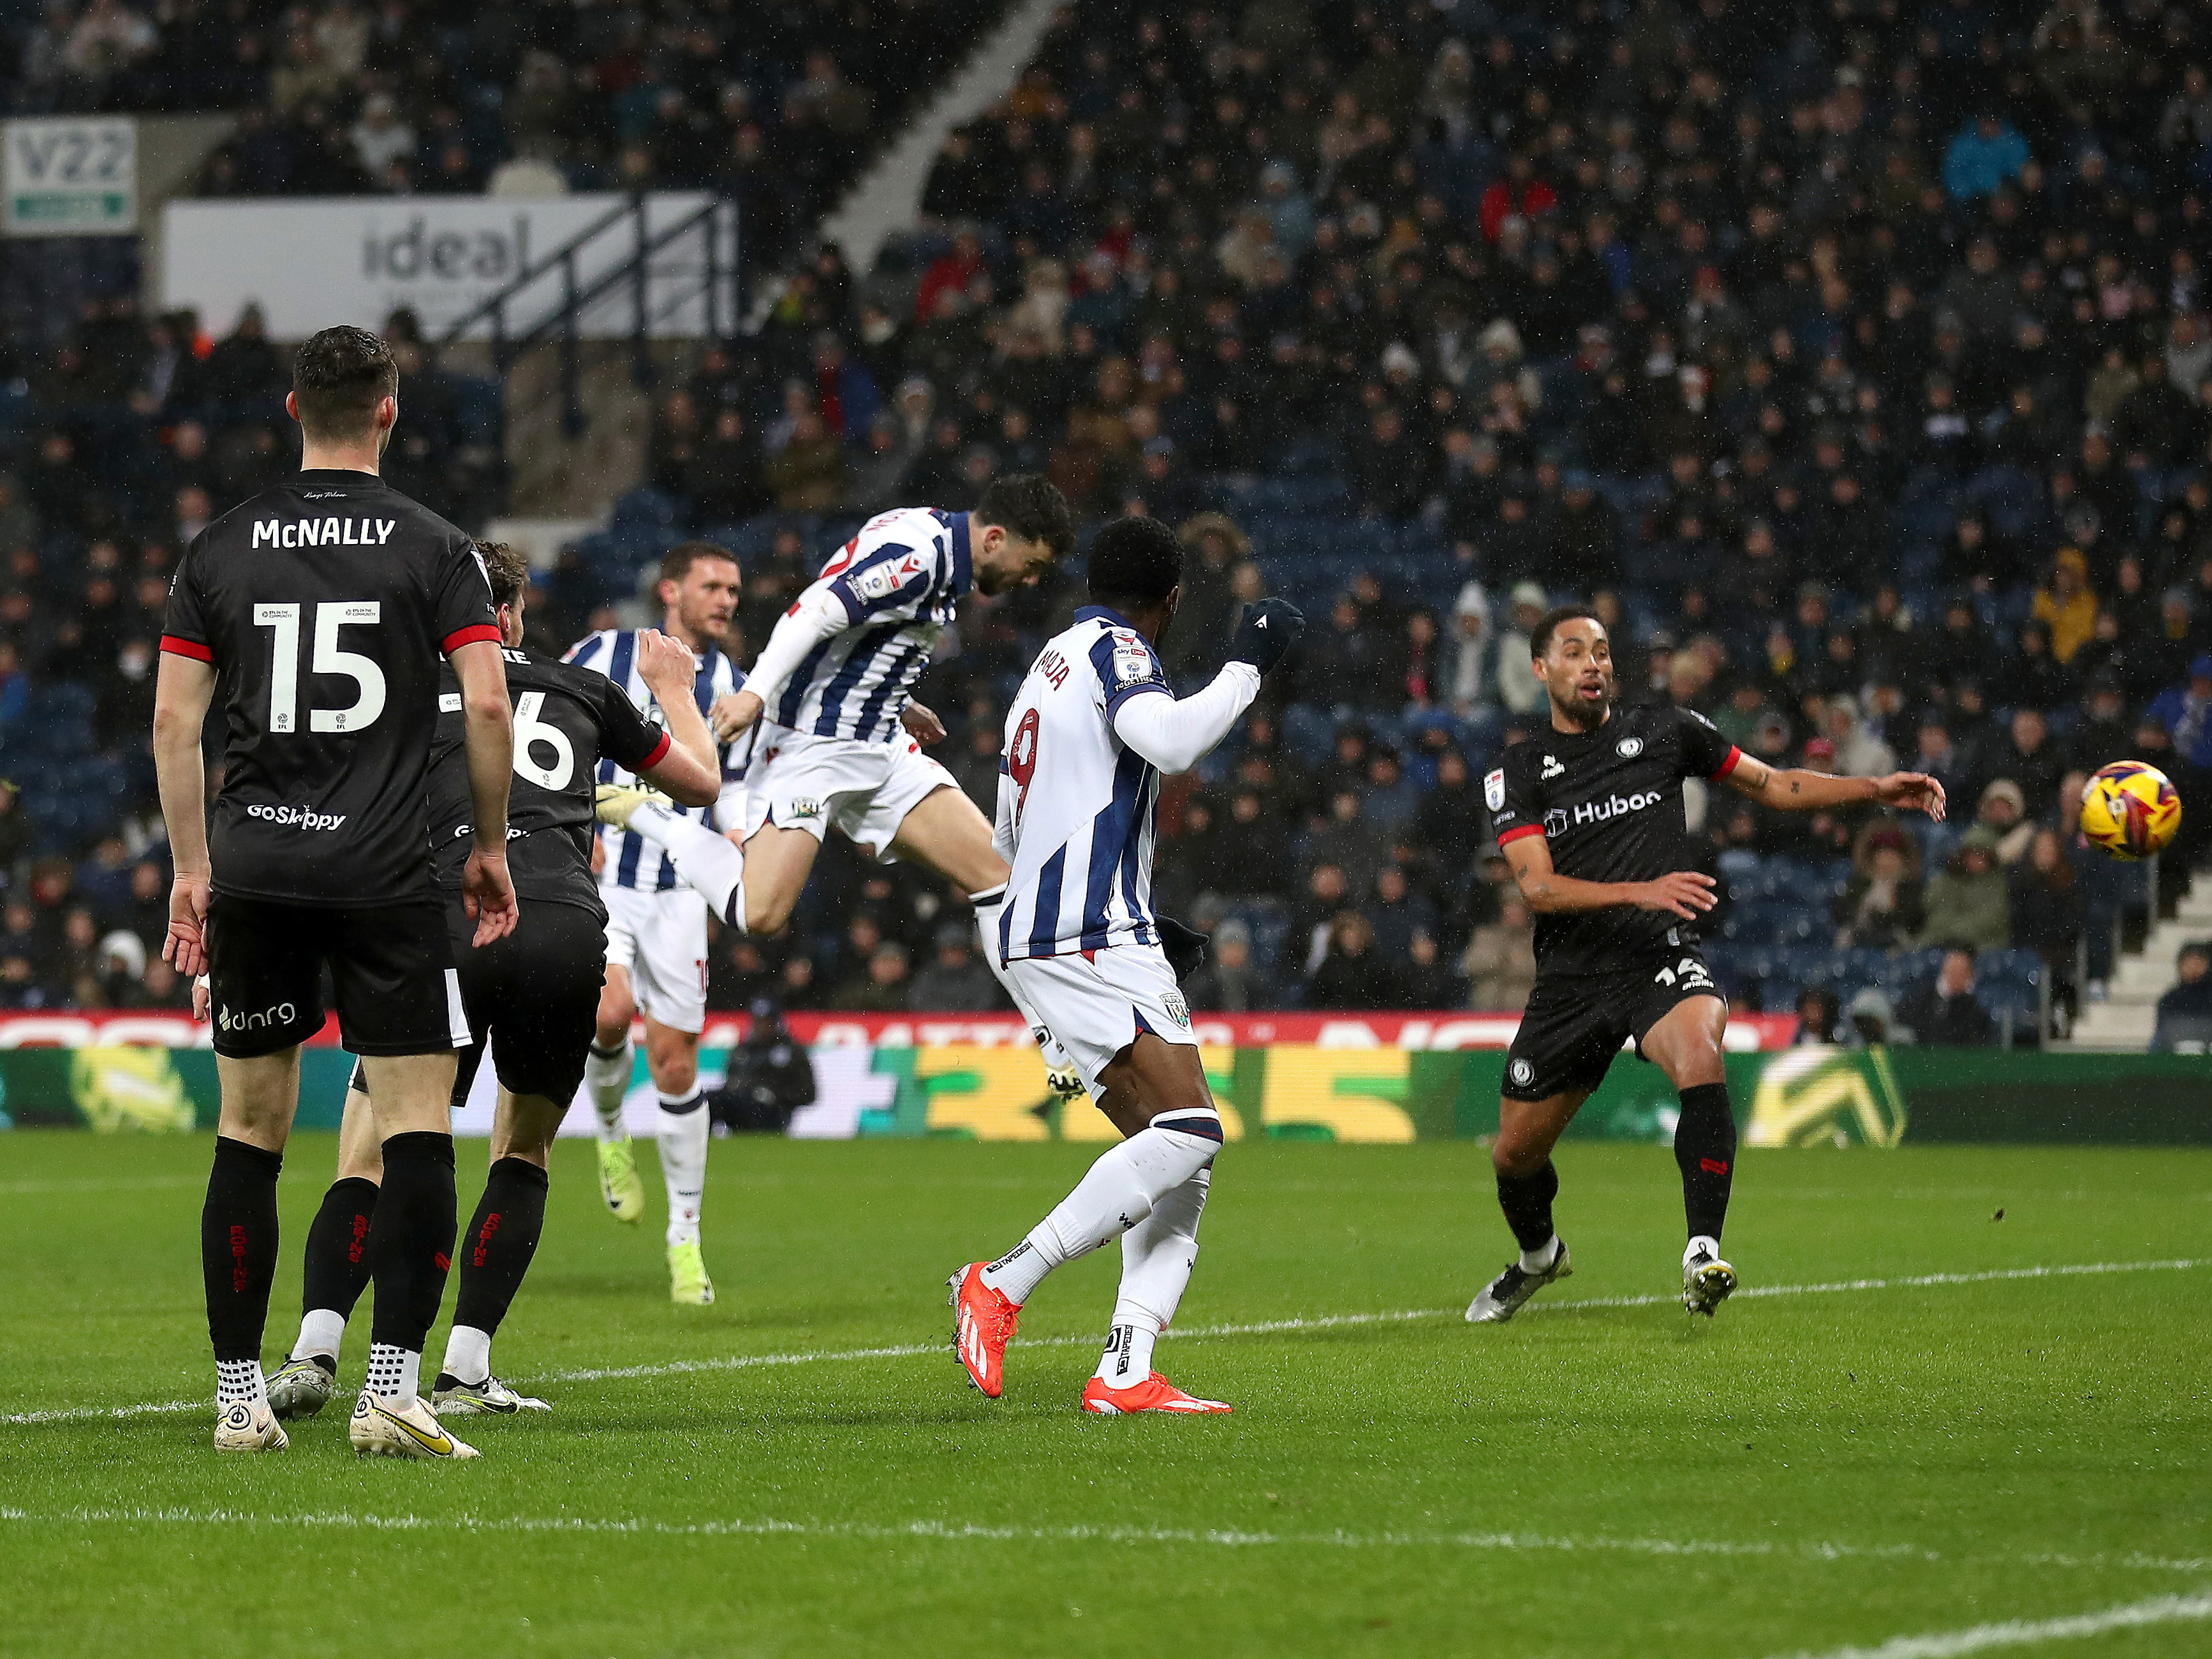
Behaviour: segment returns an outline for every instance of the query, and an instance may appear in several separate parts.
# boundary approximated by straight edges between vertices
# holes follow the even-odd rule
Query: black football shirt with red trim
[[[1699,714],[1668,706],[1617,706],[1604,724],[1584,734],[1544,729],[1505,751],[1502,766],[1485,778],[1486,801],[1501,847],[1531,835],[1546,836],[1554,870],[1570,878],[1599,883],[1641,882],[1698,866],[1686,828],[1680,782],[1688,776],[1724,780],[1741,760],[1740,751]],[[1669,914],[1620,905],[1592,911],[1540,915],[1536,921],[1534,946],[1540,970],[1546,975],[1589,975],[1621,971],[1698,941],[1696,929]]]
[[[209,663],[216,670],[227,728],[222,780],[210,826],[214,888],[225,894],[307,905],[368,907],[431,896],[424,797],[444,655],[471,641],[500,640],[487,575],[467,534],[368,473],[311,469],[262,492],[209,525],[187,549],[171,586],[161,649]]]
[[[509,872],[520,899],[574,904],[605,920],[606,911],[590,863],[599,760],[605,757],[635,775],[659,763],[672,745],[669,732],[639,710],[617,684],[600,672],[510,648],[502,652],[514,721],[514,769],[507,819]],[[459,890],[473,839],[473,802],[467,770],[465,720],[459,683],[449,665],[444,671],[430,768],[429,820],[434,878],[441,890]]]

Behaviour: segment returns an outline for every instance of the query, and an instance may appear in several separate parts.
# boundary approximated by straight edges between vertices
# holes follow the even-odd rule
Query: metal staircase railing
[[[708,338],[734,331],[744,306],[743,262],[736,254],[738,208],[733,198],[719,195],[657,228],[649,223],[649,197],[635,192],[523,270],[453,323],[441,338],[448,344],[488,325],[495,370],[502,383],[523,351],[555,337],[560,347],[559,390],[563,431],[574,438],[589,425],[581,398],[581,319],[600,301],[627,287],[631,295],[630,338],[633,377],[641,390],[654,384],[651,330],[669,313],[687,305],[700,305]],[[695,235],[704,246],[702,266],[671,292],[667,273],[653,270],[654,258],[687,237]],[[607,252],[610,239],[623,239],[628,247],[612,264],[586,275],[589,256]],[[550,274],[559,276],[557,301],[539,291]],[[501,445],[502,487],[506,475],[504,402],[502,398]],[[734,288],[726,307],[725,288]]]

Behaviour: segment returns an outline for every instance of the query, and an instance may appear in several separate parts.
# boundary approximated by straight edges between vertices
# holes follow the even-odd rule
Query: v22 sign
[[[133,234],[137,228],[137,135],[135,122],[128,118],[40,118],[8,120],[4,125],[4,196],[0,196],[0,231],[11,238]]]

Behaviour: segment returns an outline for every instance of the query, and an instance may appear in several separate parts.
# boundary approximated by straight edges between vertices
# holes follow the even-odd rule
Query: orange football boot
[[[1155,1370],[1141,1382],[1126,1389],[1114,1389],[1095,1375],[1086,1384],[1081,1403],[1083,1411],[1095,1414],[1123,1415],[1147,1413],[1198,1414],[1227,1414],[1233,1409],[1227,1403],[1196,1398],[1174,1386]]]
[[[1004,1352],[1017,1331],[1020,1309],[1000,1291],[985,1285],[981,1275],[987,1263],[975,1261],[949,1279],[950,1301],[956,1311],[953,1350],[975,1387],[988,1398],[997,1399],[1002,1394]]]

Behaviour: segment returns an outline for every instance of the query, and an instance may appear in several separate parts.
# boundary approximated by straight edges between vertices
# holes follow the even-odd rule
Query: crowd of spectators
[[[0,82],[10,114],[235,111],[240,125],[201,169],[199,194],[245,197],[698,188],[720,190],[741,201],[749,246],[772,259],[817,218],[917,98],[931,91],[1003,7],[915,0],[769,0],[765,3],[577,5],[557,0],[503,0],[448,8],[415,0],[50,0],[0,29]]]
[[[749,647],[854,517],[899,500],[963,507],[996,471],[1046,470],[1091,519],[1141,508],[1184,527],[1191,580],[1165,654],[1179,684],[1209,676],[1243,605],[1285,592],[1312,617],[1303,656],[1231,744],[1163,803],[1160,898],[1215,929],[1199,1006],[1514,1006],[1527,984],[1528,921],[1488,839],[1480,778],[1545,715],[1526,636],[1547,604],[1589,598],[1612,625],[1624,696],[1694,707],[1760,758],[1858,775],[1911,764],[1939,775],[1954,803],[1946,830],[1864,813],[1768,814],[1723,792],[1692,791],[1692,837],[1729,890],[1714,951],[1796,945],[1914,965],[1885,990],[1938,1028],[1966,979],[2023,951],[2080,996],[2130,892],[2075,830],[2082,774],[2124,756],[2166,767],[2190,799],[2212,779],[2212,308],[2198,264],[2212,173],[2212,40],[2188,8],[2066,0],[1842,0],[1810,10],[1715,0],[1322,5],[1294,0],[1158,11],[1122,0],[1074,0],[1006,99],[948,139],[926,186],[921,226],[861,274],[829,243],[794,248],[763,331],[710,346],[657,410],[645,489],[550,574],[540,613],[552,639],[592,621],[677,529],[721,534],[745,555]],[[717,1001],[767,992],[801,1008],[988,1000],[957,903],[924,878],[840,854],[822,866],[823,933],[717,946]],[[1006,698],[1039,641],[1073,606],[1074,574],[1054,586],[971,605],[923,690],[952,728],[948,764],[988,804]],[[620,158],[618,95],[579,129]],[[572,87],[592,58],[575,33],[549,49]],[[1723,969],[1747,1002],[1788,977]],[[2201,849],[2212,815],[2190,815],[2182,860]]]

